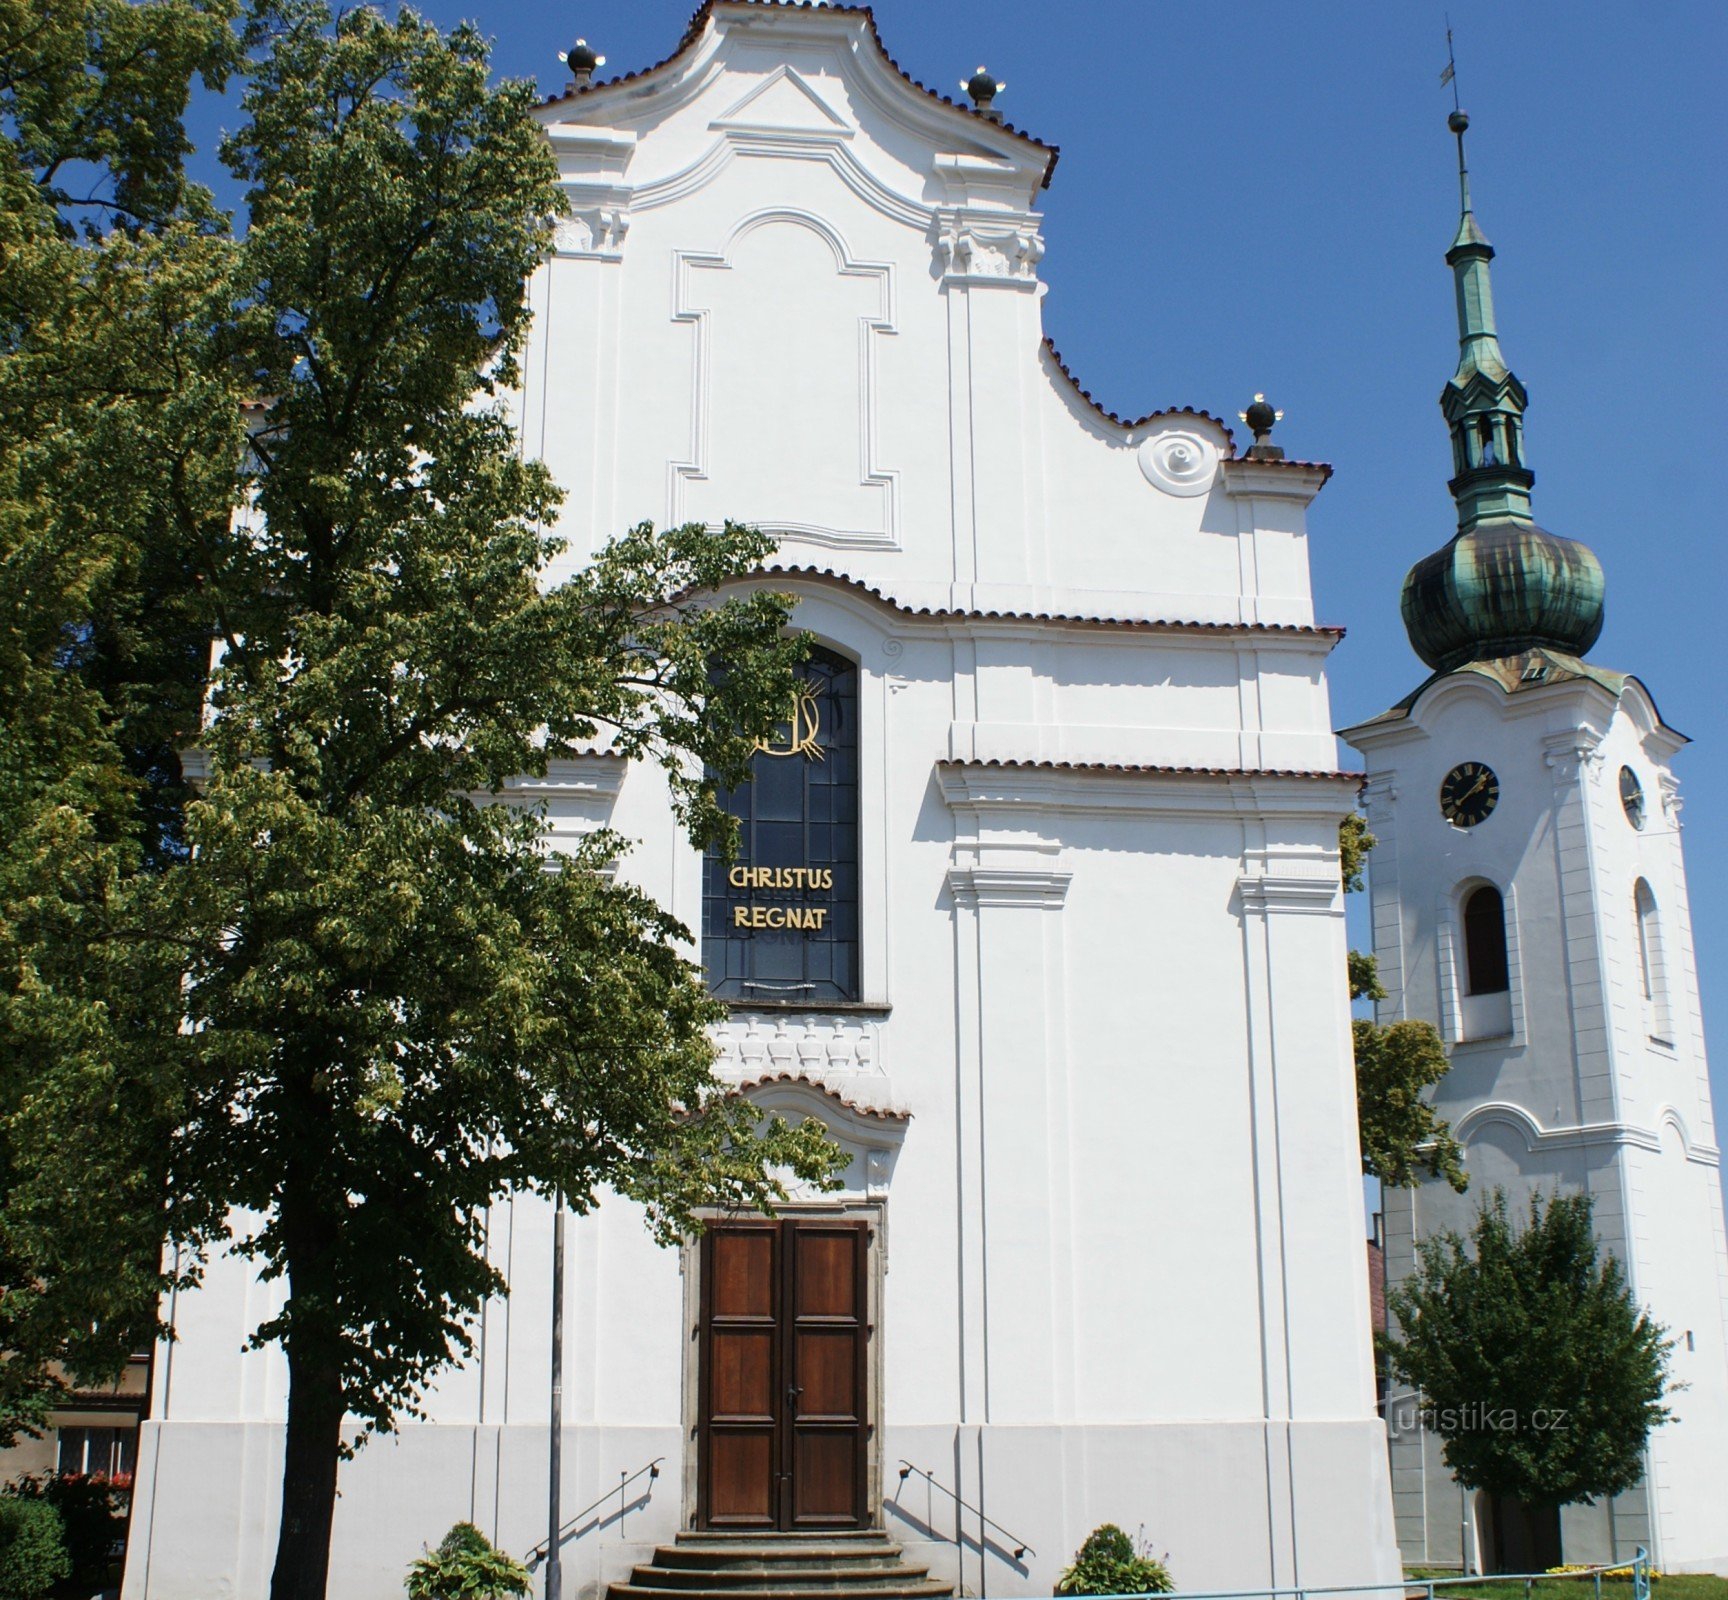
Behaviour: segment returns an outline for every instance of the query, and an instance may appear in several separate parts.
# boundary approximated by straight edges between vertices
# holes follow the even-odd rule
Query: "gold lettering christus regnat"
[[[728,874],[728,884],[735,889],[798,889],[833,890],[833,872],[831,868],[791,867],[750,867],[732,866]]]
[[[822,931],[829,907],[808,907],[752,904],[733,906],[733,925],[737,928],[764,929],[804,929]]]

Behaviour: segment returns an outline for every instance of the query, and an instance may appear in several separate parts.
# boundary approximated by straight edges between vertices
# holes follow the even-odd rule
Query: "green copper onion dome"
[[[1501,659],[1541,645],[1581,658],[1600,637],[1604,618],[1604,578],[1600,562],[1586,545],[1551,534],[1532,523],[1506,520],[1479,524],[1412,567],[1404,582],[1401,601],[1402,617],[1415,652],[1435,671],[1447,671],[1472,661]]]
[[[1500,659],[1539,646],[1581,657],[1599,638],[1604,620],[1604,580],[1600,563],[1588,547],[1538,528],[1531,516],[1530,493],[1535,478],[1524,461],[1522,422],[1528,394],[1504,361],[1495,327],[1489,265],[1495,253],[1474,219],[1464,155],[1465,113],[1455,110],[1448,122],[1458,141],[1461,206],[1460,226],[1446,258],[1454,273],[1460,337],[1459,365],[1439,401],[1453,439],[1454,475],[1449,485],[1458,509],[1459,531],[1449,545],[1415,564],[1404,581],[1400,609],[1415,652],[1435,671],[1448,671],[1472,661]]]

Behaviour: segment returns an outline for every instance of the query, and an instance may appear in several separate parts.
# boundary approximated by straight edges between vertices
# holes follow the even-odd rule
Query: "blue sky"
[[[999,102],[1009,120],[1063,149],[1045,207],[1046,328],[1081,381],[1108,408],[1127,414],[1186,404],[1231,417],[1260,389],[1288,413],[1276,437],[1293,453],[1337,468],[1309,517],[1314,579],[1320,615],[1350,631],[1331,663],[1337,725],[1383,710],[1425,676],[1398,621],[1398,588],[1409,564],[1450,537],[1449,450],[1436,399],[1457,354],[1450,276],[1442,258],[1457,218],[1455,161],[1442,86],[1447,9],[1454,29],[1477,215],[1497,250],[1495,289],[1503,349],[1532,395],[1525,435],[1540,523],[1593,546],[1607,571],[1607,626],[1591,660],[1643,678],[1669,722],[1697,740],[1678,760],[1698,959],[1720,1127],[1728,1104],[1728,755],[1718,643],[1728,642],[1728,414],[1725,410],[1728,125],[1720,111],[1720,72],[1728,54],[1728,9],[1715,0],[1642,7],[1541,0],[1334,0],[1224,7],[1088,0],[1059,7],[1022,0],[880,0],[873,9],[886,46],[908,73],[948,94],[981,61],[1010,86]],[[443,0],[420,8],[446,24],[467,16],[494,37],[498,70],[563,87],[558,52],[580,33],[609,58],[603,77],[659,61],[681,37],[693,0],[570,5]]]

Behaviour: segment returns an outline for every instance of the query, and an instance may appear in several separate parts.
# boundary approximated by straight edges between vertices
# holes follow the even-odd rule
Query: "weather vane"
[[[1446,19],[1447,25],[1446,32],[1448,51],[1448,62],[1440,77],[1441,87],[1451,84],[1453,90],[1455,112],[1461,109],[1456,81],[1456,72],[1453,42],[1453,35],[1448,15]]]

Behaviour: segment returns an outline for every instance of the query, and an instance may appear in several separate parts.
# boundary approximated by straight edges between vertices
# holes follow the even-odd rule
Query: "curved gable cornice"
[[[556,107],[566,112],[632,114],[647,105],[672,109],[694,97],[709,81],[708,65],[718,54],[731,27],[772,26],[784,35],[862,41],[865,49],[846,47],[836,52],[836,61],[849,83],[897,121],[925,134],[937,149],[949,150],[959,137],[970,147],[1024,167],[1034,187],[1048,187],[1060,150],[1008,123],[991,121],[909,76],[886,50],[869,7],[829,4],[815,9],[789,0],[706,0],[693,16],[675,51],[655,64],[604,82],[548,96],[538,108],[543,120]]]

